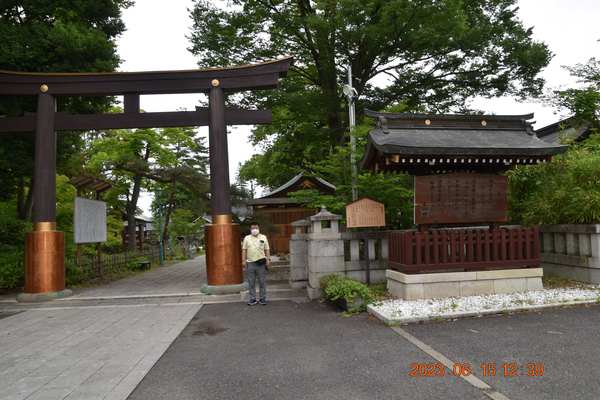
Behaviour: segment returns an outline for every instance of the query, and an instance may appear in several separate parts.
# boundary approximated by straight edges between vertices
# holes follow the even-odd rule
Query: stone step
[[[290,268],[289,264],[283,264],[279,265],[271,265],[267,273],[267,281],[271,282],[272,281],[288,281],[290,276]]]

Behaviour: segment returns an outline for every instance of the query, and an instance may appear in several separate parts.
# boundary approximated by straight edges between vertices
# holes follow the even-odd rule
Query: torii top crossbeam
[[[284,77],[292,62],[291,56],[277,60],[232,67],[174,71],[91,73],[29,73],[6,71],[0,71],[0,95],[36,95],[45,94],[53,96],[124,96],[124,113],[74,115],[60,112],[55,114],[54,129],[59,131],[66,130],[121,129],[196,126],[206,126],[209,122],[208,109],[199,108],[195,111],[161,112],[139,113],[139,95],[153,94],[209,93],[214,83],[225,92],[276,88],[279,78]],[[271,111],[255,110],[232,110],[225,110],[225,122],[229,125],[254,124],[270,123],[271,119]],[[36,126],[36,116],[30,115],[0,118],[0,133],[33,132]]]
[[[55,95],[63,95],[108,96],[135,93],[140,95],[151,94],[169,94],[209,92],[212,86],[212,81],[217,78],[220,82],[220,87],[226,91],[233,91],[276,88],[279,78],[285,75],[292,62],[292,56],[281,59],[252,64],[222,68],[214,68],[191,70],[133,72],[83,73],[37,73],[4,71],[0,70],[0,95],[39,95],[41,85],[47,85],[48,93]]]

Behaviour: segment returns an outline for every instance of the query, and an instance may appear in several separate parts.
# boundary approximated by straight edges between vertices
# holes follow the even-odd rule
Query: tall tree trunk
[[[170,218],[173,210],[174,208],[174,204],[175,190],[174,186],[173,186],[170,194],[165,215],[165,219],[162,234],[161,232],[162,236],[163,243],[167,241],[168,235],[168,227],[170,222]]]
[[[25,197],[24,177],[20,176],[18,184],[17,193],[17,216],[18,218],[23,220],[24,219]]]
[[[33,177],[30,179],[30,183],[25,204],[24,215],[24,219],[29,221],[32,217],[33,203],[33,188],[34,186]]]
[[[127,217],[128,227],[127,225],[128,239],[128,250],[134,251],[136,247],[137,242],[137,238],[136,231],[137,227],[135,219],[136,215],[137,208],[137,204],[139,196],[141,190],[141,186],[142,176],[136,175],[133,179],[134,183],[130,199],[126,207]]]
[[[128,249],[134,252],[137,242],[135,216],[136,218],[137,205],[141,191],[142,177],[141,175],[135,175],[133,179],[133,186],[130,199],[126,207],[128,227],[127,226],[128,238]],[[146,144],[145,153],[142,159],[146,162],[148,161],[150,154],[150,148],[148,144]]]
[[[33,178],[30,178],[30,183],[27,189],[27,194],[25,195],[26,186],[24,177],[19,178],[19,184],[17,196],[17,217],[22,220],[29,220],[32,214],[33,198]]]

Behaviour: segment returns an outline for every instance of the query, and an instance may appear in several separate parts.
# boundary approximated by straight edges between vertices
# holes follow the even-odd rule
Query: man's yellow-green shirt
[[[255,236],[251,235],[247,235],[243,240],[242,249],[246,251],[246,261],[253,262],[257,261],[266,257],[265,251],[269,250],[269,244],[267,239],[265,235],[259,233],[259,234]]]

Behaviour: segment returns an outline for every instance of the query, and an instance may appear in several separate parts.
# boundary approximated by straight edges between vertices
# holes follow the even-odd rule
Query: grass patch
[[[545,289],[566,288],[585,288],[589,286],[589,285],[583,282],[578,281],[558,276],[552,275],[544,275],[542,278],[543,286]]]
[[[371,293],[371,295],[374,301],[381,301],[386,300],[392,298],[388,291],[387,290],[387,284],[384,282],[381,283],[371,284],[368,287]]]

